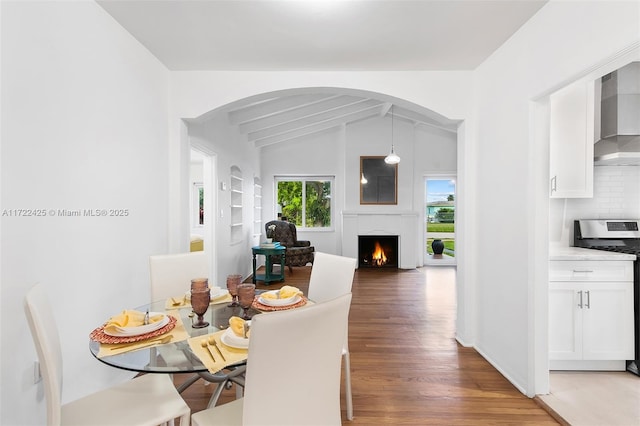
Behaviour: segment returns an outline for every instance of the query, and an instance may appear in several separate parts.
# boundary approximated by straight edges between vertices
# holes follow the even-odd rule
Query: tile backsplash
[[[640,166],[596,166],[594,173],[594,198],[550,199],[550,242],[562,245],[573,245],[573,221],[577,219],[640,219]]]

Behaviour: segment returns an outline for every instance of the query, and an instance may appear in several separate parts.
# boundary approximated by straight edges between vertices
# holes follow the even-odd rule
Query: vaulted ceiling
[[[488,57],[542,7],[548,0],[224,0],[96,0],[101,6],[169,69],[175,71],[210,70],[306,71],[473,70]],[[393,104],[389,99],[351,91],[322,92],[316,93],[286,94],[256,101],[236,102],[228,112],[229,122],[255,146],[264,146],[298,138],[334,127],[393,113],[395,119],[455,131],[457,123],[425,108]]]
[[[428,110],[418,112],[413,109],[392,104],[391,102],[368,96],[357,95],[352,92],[348,94],[334,92],[332,93],[316,93],[280,96],[257,102],[242,102],[237,106],[232,106],[228,113],[229,124],[237,126],[239,133],[245,135],[248,141],[259,147],[300,138],[336,127],[355,122],[392,115],[394,120],[405,120],[417,125],[428,125],[455,132],[458,123]]]

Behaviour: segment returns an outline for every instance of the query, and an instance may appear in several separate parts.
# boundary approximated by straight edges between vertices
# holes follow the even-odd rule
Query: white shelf
[[[243,216],[243,192],[243,181],[241,169],[237,166],[234,165],[230,167],[230,174],[231,180],[230,195],[231,223],[230,227],[231,231],[230,240],[232,244],[241,242],[244,237],[242,228],[244,223]]]

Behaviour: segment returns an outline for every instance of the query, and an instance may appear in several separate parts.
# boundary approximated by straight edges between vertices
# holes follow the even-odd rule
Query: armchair
[[[275,229],[272,238],[274,242],[278,242],[286,248],[285,253],[285,262],[290,272],[293,272],[292,266],[304,266],[309,263],[313,264],[315,248],[311,245],[310,241],[297,239],[297,233],[296,226],[292,223],[286,221],[276,220],[265,223],[265,231],[268,231],[271,225],[275,225]],[[272,256],[270,260],[272,265],[280,262],[279,256]],[[283,268],[285,265],[281,265]]]

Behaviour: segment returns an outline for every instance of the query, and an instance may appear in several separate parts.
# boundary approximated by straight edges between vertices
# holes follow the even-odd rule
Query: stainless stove
[[[575,220],[574,225],[574,246],[578,247],[630,254],[636,256],[634,263],[634,320],[635,350],[635,360],[627,360],[627,370],[635,374],[640,375],[640,282],[640,219],[636,220]]]

